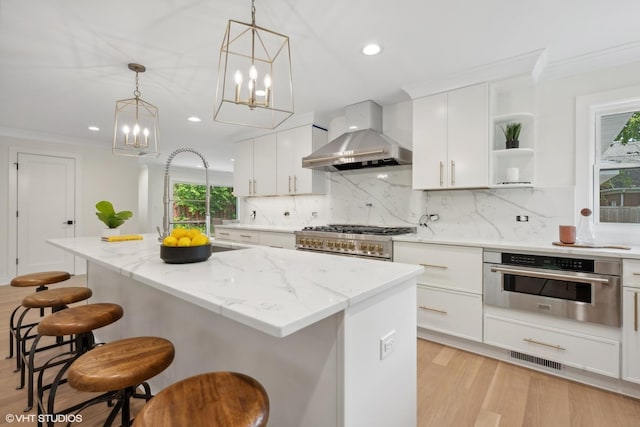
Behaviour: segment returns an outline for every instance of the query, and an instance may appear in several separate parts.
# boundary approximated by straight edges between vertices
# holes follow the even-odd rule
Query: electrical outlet
[[[389,356],[394,350],[395,346],[395,329],[386,335],[380,338],[380,360],[382,360]]]

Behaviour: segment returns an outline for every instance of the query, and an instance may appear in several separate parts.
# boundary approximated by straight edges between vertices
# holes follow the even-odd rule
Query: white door
[[[63,157],[22,153],[18,153],[17,184],[17,223],[16,227],[17,245],[17,275],[41,271],[58,270],[74,273],[74,260],[72,255],[47,243],[46,239],[69,237],[75,237],[75,159]]]

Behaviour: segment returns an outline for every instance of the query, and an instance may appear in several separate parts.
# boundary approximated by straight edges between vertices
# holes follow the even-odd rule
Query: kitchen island
[[[114,302],[123,305],[125,315],[121,320],[96,332],[98,340],[109,341],[129,336],[154,335],[170,339],[177,348],[173,365],[149,383],[155,392],[180,379],[207,371],[230,370],[251,375],[264,385],[269,395],[271,410],[269,425],[281,427],[318,426],[416,426],[416,281],[423,268],[418,266],[265,247],[253,247],[213,253],[209,261],[191,264],[166,264],[159,258],[159,244],[155,235],[145,235],[143,240],[106,243],[95,237],[52,239],[50,243],[87,260],[88,286],[94,291],[90,302]]]

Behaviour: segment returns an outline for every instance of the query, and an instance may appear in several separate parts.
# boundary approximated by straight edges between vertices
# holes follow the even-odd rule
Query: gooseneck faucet
[[[171,162],[176,155],[185,152],[190,152],[200,157],[203,162],[205,170],[206,196],[206,217],[206,235],[210,237],[210,192],[208,174],[208,162],[202,154],[191,148],[178,148],[169,155],[165,166],[163,203],[164,207],[163,224],[163,233],[161,237],[164,239],[166,237],[170,234],[170,186],[170,180],[169,171]]]

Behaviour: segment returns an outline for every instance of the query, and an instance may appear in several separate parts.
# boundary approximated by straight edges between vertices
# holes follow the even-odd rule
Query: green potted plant
[[[505,127],[501,127],[506,140],[506,149],[516,148],[520,147],[519,146],[519,137],[522,125],[521,123],[508,123]]]
[[[130,211],[124,211],[116,212],[111,202],[102,200],[95,205],[98,212],[96,212],[97,217],[108,227],[103,233],[103,236],[119,234],[119,230],[115,230],[128,219],[132,217],[133,213]]]

